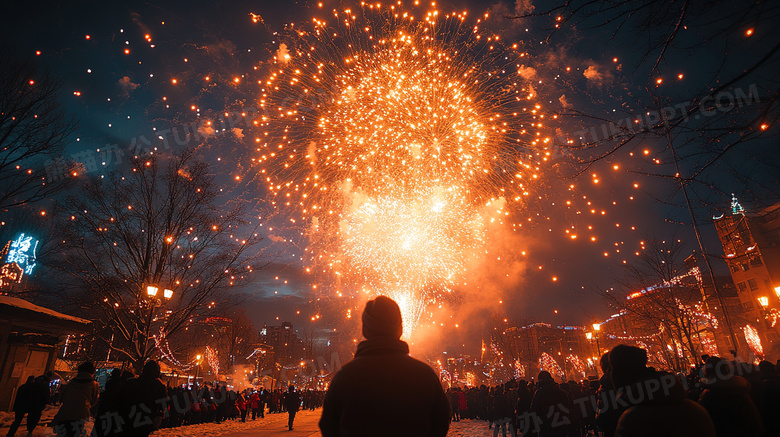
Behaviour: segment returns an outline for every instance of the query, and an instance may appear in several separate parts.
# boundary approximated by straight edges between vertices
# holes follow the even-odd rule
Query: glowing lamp
[[[169,289],[164,289],[164,294],[163,294],[166,299],[170,299],[173,295],[173,290]]]
[[[202,357],[202,355],[198,354],[197,356],[196,354],[196,359],[197,361],[201,361]]]
[[[591,340],[593,336],[593,333],[591,332],[586,332],[586,338],[589,340]]]
[[[780,286],[776,286],[778,287],[774,287],[774,290],[777,296],[780,298]]]
[[[759,296],[758,300],[762,307],[764,307],[764,308],[768,306],[768,297],[764,296],[760,297]]]
[[[158,291],[158,287],[152,286],[147,286],[146,291],[147,289],[147,295],[150,297],[154,297],[156,296]]]
[[[595,331],[600,331],[600,324],[596,323],[595,322],[592,326]]]

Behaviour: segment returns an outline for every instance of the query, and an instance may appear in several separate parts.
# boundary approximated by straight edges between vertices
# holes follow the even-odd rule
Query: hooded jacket
[[[84,372],[78,372],[77,376],[65,385],[61,394],[61,400],[62,404],[58,412],[55,417],[55,422],[79,420],[89,419],[91,410],[98,400],[99,390],[99,385],[93,378],[92,374]]]
[[[700,405],[686,397],[683,387],[672,375],[662,372],[657,372],[648,367],[645,377],[640,381],[628,387],[618,395],[619,403],[627,404],[628,408],[619,417],[615,437],[655,437],[659,436],[674,437],[716,437],[715,428],[706,410]]]
[[[707,382],[700,398],[699,403],[709,412],[719,436],[733,436],[758,437],[763,435],[761,418],[758,410],[750,396],[750,383],[741,376],[734,375],[728,378],[711,380]]]
[[[388,337],[374,337],[359,343],[354,359],[346,364],[335,375],[325,396],[322,415],[319,424],[323,437],[383,436],[428,437],[444,437],[448,433],[450,414],[449,402],[433,369],[426,364],[410,357],[408,345],[399,339]]]

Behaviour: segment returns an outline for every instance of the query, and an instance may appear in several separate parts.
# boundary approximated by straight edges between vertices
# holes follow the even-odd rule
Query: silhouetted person
[[[335,375],[327,392],[319,425],[324,437],[347,436],[364,436],[445,437],[449,429],[450,407],[437,375],[430,366],[409,356],[409,346],[400,339],[402,332],[401,310],[393,300],[383,296],[367,302],[362,318],[362,334],[367,339],[359,344],[354,359],[346,364]]]
[[[531,405],[531,411],[535,414],[539,421],[539,435],[542,437],[568,437],[572,435],[574,407],[570,396],[555,383],[551,374],[547,371],[541,371],[538,375],[538,379],[537,390],[533,397]],[[522,430],[524,435],[527,430]]]
[[[495,426],[493,436],[497,437],[500,427],[503,437],[507,437],[507,427],[511,437],[516,435],[514,428],[514,408],[508,396],[504,392],[503,387],[497,387],[493,402],[493,406],[495,422]]]
[[[165,386],[159,379],[161,373],[159,364],[153,360],[149,360],[144,365],[141,375],[137,378],[128,380],[125,385],[122,396],[126,413],[125,417],[129,418],[124,427],[125,437],[146,437],[160,427],[165,412],[162,409],[162,405],[166,405],[167,393]]]
[[[520,380],[517,392],[516,411],[516,415],[518,419],[517,426],[520,429],[527,429],[529,432],[523,435],[526,436],[531,434],[533,426],[531,423],[527,423],[531,418],[530,414],[531,410],[532,394],[528,386],[528,382],[524,380]]]
[[[597,407],[596,424],[598,428],[604,435],[604,437],[614,437],[618,421],[624,410],[622,406],[610,401],[616,396],[615,389],[613,386],[611,376],[611,370],[609,362],[609,352],[603,354],[600,358],[599,364],[602,371],[602,376],[599,381],[599,388],[597,392]]]
[[[780,382],[775,365],[767,361],[761,361],[759,365],[761,376],[764,383],[762,410],[762,414],[765,436],[776,436],[780,435],[780,405]]]
[[[35,388],[35,376],[29,376],[26,382],[21,386],[17,390],[13,406],[13,410],[15,414],[14,420],[7,434],[7,437],[13,437],[21,423],[25,415],[29,413],[31,410]],[[28,416],[28,431],[30,434],[35,427],[29,428],[30,421]]]
[[[762,421],[758,409],[750,397],[750,383],[744,378],[734,374],[734,369],[732,364],[718,357],[710,357],[705,364],[705,372],[704,389],[698,402],[708,411],[713,421],[718,436],[731,436],[758,437],[763,435]],[[779,412],[773,412],[776,416]]]
[[[53,421],[56,434],[61,437],[80,437],[83,433],[85,423],[90,417],[91,408],[98,402],[99,386],[94,379],[95,367],[93,363],[88,361],[79,365],[77,369],[77,375],[63,387],[60,397],[62,404]]]
[[[295,390],[294,385],[289,385],[288,390],[284,395],[283,401],[286,409],[288,413],[288,429],[293,431],[293,424],[296,413],[299,411],[300,405],[300,398],[299,394]]]
[[[715,429],[707,411],[695,402],[687,398],[681,383],[671,374],[657,371],[646,366],[648,360],[646,350],[634,346],[618,345],[609,352],[609,360],[613,386],[623,390],[617,395],[618,403],[629,406],[620,416],[615,433],[616,437],[655,437],[659,436],[674,437],[715,437]]]

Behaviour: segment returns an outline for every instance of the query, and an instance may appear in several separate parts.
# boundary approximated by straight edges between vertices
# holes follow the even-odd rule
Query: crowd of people
[[[139,377],[127,370],[113,369],[103,391],[94,379],[95,367],[90,361],[81,364],[76,375],[55,394],[60,404],[59,409],[49,425],[59,437],[82,437],[88,420],[93,419],[92,437],[145,437],[157,429],[199,424],[263,419],[266,413],[288,413],[288,428],[292,429],[295,415],[301,408],[312,410],[322,406],[324,395],[323,391],[309,390],[299,393],[292,384],[285,391],[278,389],[272,391],[252,387],[240,390],[216,383],[185,385],[173,387],[164,385],[160,378],[160,365],[151,359],[145,365]],[[50,374],[36,378],[31,376],[17,392],[14,405],[15,419],[6,437],[14,437],[26,414],[28,435],[35,429],[47,404],[53,399],[49,384]]]
[[[672,374],[649,367],[646,351],[638,347],[619,345],[600,358],[603,377],[597,380],[555,382],[551,374],[545,371],[540,372],[534,380],[511,380],[495,388],[486,386],[449,389],[446,394],[450,402],[452,422],[465,419],[486,420],[495,437],[500,431],[503,436],[576,437],[589,435],[618,436],[737,436],[756,437],[780,435],[780,376],[775,365],[764,360],[757,365],[707,356],[687,374]]]

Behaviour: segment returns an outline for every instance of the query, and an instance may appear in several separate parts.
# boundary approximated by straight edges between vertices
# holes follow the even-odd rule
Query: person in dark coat
[[[778,377],[775,365],[767,361],[763,361],[759,363],[759,367],[764,386],[762,408],[762,414],[765,436],[776,436],[780,435],[780,405],[780,378]]]
[[[437,375],[430,366],[409,356],[409,348],[406,342],[400,340],[402,333],[402,321],[400,309],[394,300],[382,296],[368,302],[362,316],[362,334],[367,339],[359,344],[354,359],[346,364],[335,375],[326,394],[319,426],[323,437],[348,436],[366,436],[445,437],[449,429],[450,405]]]
[[[516,412],[517,418],[516,429],[527,429],[529,432],[522,434],[525,436],[531,435],[533,426],[532,423],[528,423],[531,418],[531,410],[532,394],[529,388],[528,382],[524,380],[520,380],[517,392]]]
[[[511,436],[515,436],[516,434],[514,428],[514,409],[508,396],[504,391],[503,387],[498,386],[495,395],[493,402],[493,407],[495,422],[495,426],[493,436],[496,437],[500,427],[503,437],[507,437],[507,427]]]
[[[31,410],[35,388],[35,376],[29,376],[26,382],[17,389],[16,395],[13,406],[13,410],[15,414],[14,420],[7,434],[7,437],[14,437],[15,433],[20,425],[25,415],[29,413]],[[28,414],[28,432],[31,433],[34,428],[29,427],[30,420]]]
[[[283,404],[287,411],[288,415],[288,429],[293,431],[293,424],[296,413],[299,411],[300,405],[300,398],[299,394],[295,390],[295,385],[289,385],[288,390],[283,397]]]
[[[568,437],[574,435],[573,431],[574,410],[573,403],[569,395],[556,384],[551,374],[547,371],[541,371],[538,375],[538,379],[537,390],[533,397],[531,404],[531,411],[538,420],[539,430],[540,437]],[[528,430],[522,430],[524,435]]]
[[[745,378],[733,374],[734,370],[732,364],[718,357],[710,357],[705,364],[705,372],[704,389],[700,397],[699,402],[708,412],[713,421],[718,436],[730,436],[759,437],[763,435],[763,428],[759,410],[750,397],[750,384]]]
[[[51,395],[49,383],[51,378],[50,373],[47,373],[36,378],[27,419],[27,430],[30,435],[41,420],[42,413],[49,401],[50,395]]]
[[[52,421],[55,433],[61,437],[77,437],[83,434],[86,421],[91,417],[92,408],[97,404],[99,393],[99,384],[94,379],[95,367],[92,362],[87,361],[79,365],[77,369],[77,375],[62,388],[60,408]]]
[[[163,411],[163,406],[167,404],[167,393],[165,385],[159,379],[161,372],[157,361],[149,360],[144,365],[141,375],[137,378],[128,380],[125,384],[123,398],[125,415],[127,419],[124,437],[146,437],[160,427],[163,418],[167,411]]]
[[[634,346],[618,345],[609,352],[609,358],[613,386],[619,389],[616,402],[628,406],[619,418],[615,433],[615,437],[715,437],[715,428],[707,411],[695,402],[687,398],[681,383],[675,376],[646,366],[648,360],[646,350]]]

